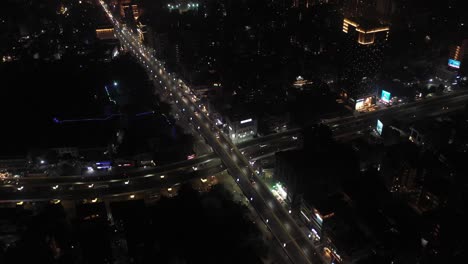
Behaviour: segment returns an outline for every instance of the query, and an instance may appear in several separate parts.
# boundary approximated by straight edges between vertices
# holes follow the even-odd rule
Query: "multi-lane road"
[[[220,158],[243,192],[264,222],[269,228],[287,254],[294,263],[320,263],[321,259],[306,236],[284,208],[275,198],[266,185],[259,179],[246,158],[228,138],[214,124],[210,118],[204,106],[200,104],[191,90],[181,80],[166,72],[163,66],[152,56],[152,52],[143,47],[134,36],[131,31],[124,27],[120,28],[118,23],[115,23],[117,35],[125,47],[137,57],[143,66],[147,68],[150,74],[155,73],[154,78],[159,81],[160,86],[168,92],[170,100],[174,101],[176,107],[184,113],[192,125],[202,136]],[[342,118],[338,120],[325,122],[331,126],[334,131],[336,137],[345,137],[350,134],[354,134],[358,131],[375,123],[377,118],[388,116],[398,117],[404,115],[417,113],[423,115],[435,112],[445,111],[459,105],[466,100],[466,92],[459,92],[420,102],[413,103],[356,116]]]
[[[115,19],[105,2],[99,1],[114,25],[115,32],[124,47],[133,54],[154,79],[161,89],[166,90],[174,104],[185,116],[190,123],[204,138],[221,160],[231,176],[235,179],[243,193],[250,201],[252,206],[277,240],[293,263],[317,263],[321,262],[314,248],[286,210],[281,205],[262,181],[258,180],[256,185],[250,182],[257,177],[249,162],[232,142],[219,129],[210,119],[205,107],[201,105],[192,91],[179,79],[167,72],[160,61],[153,57],[153,52],[142,46],[137,36]]]
[[[213,153],[194,159],[156,168],[140,169],[109,174],[64,177],[56,178],[41,178],[16,179],[13,186],[6,184],[1,187],[0,200],[22,200],[79,199],[120,195],[132,195],[136,193],[171,187],[181,182],[196,178],[202,178],[213,175],[226,169],[238,184],[248,200],[290,258],[293,263],[321,263],[322,261],[307,237],[284,208],[275,198],[266,185],[258,178],[249,161],[263,155],[270,155],[277,151],[293,147],[300,134],[300,129],[294,129],[289,131],[260,138],[240,146],[236,146],[218,128],[211,120],[207,111],[187,85],[173,74],[166,72],[163,64],[154,57],[153,52],[142,45],[134,33],[116,20],[105,3],[100,1],[106,13],[114,24],[115,32],[124,47],[135,56],[158,86],[167,96],[192,128],[200,133],[213,150]],[[389,117],[417,119],[425,116],[441,114],[461,108],[468,99],[468,92],[461,91],[429,99],[373,112],[322,121],[331,127],[336,138],[345,139],[355,135],[360,131],[375,125],[376,120]],[[259,150],[259,145],[269,145],[268,149]],[[245,145],[250,144],[254,151],[244,149]],[[2,188],[13,188],[13,192],[4,192]],[[203,168],[193,169],[201,164],[206,164]]]

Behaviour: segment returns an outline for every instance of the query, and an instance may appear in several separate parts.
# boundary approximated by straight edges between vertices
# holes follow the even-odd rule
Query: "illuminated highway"
[[[195,179],[211,176],[216,174],[225,170],[220,160],[211,154],[202,157],[197,161],[191,160],[179,163],[186,165],[182,166],[172,164],[167,166],[140,171],[133,173],[127,172],[96,176],[91,175],[81,176],[70,176],[48,177],[34,178],[36,177],[5,178],[0,186],[0,201],[6,202],[7,201],[13,202],[29,200],[34,201],[58,199],[67,200],[76,200],[95,197],[102,198],[109,196],[122,196],[125,198],[125,193],[136,192],[145,192],[149,190],[155,191],[162,188],[168,188],[176,184]],[[256,144],[248,147],[244,147],[242,151],[253,160],[269,157],[273,155],[278,151],[286,150],[301,147],[300,141],[293,145],[289,140],[284,138],[270,143]]]
[[[121,170],[115,170],[111,173],[97,171],[76,176],[6,179],[0,187],[0,201],[4,202],[31,201],[47,201],[55,199],[66,200],[72,200],[115,197],[127,199],[133,195],[157,193],[161,190],[173,187],[183,182],[208,177],[225,170],[216,154],[212,153],[191,160],[187,160],[164,166]],[[468,92],[460,91],[429,99],[423,100],[413,103],[390,108],[385,108],[379,111],[350,116],[329,120],[323,122],[332,128],[335,138],[342,140],[348,140],[359,135],[359,131],[366,130],[374,126],[377,118],[401,118],[410,120],[445,114],[463,108],[468,99]],[[237,146],[251,161],[260,157],[271,155],[277,151],[297,147],[297,139],[301,137],[301,129],[292,129],[285,132],[274,134],[244,142]],[[260,152],[260,145],[269,145],[264,149]],[[192,168],[204,166],[196,171]]]
[[[96,172],[84,175],[49,178],[25,178],[13,179],[0,187],[0,201],[31,201],[56,199],[67,200],[88,199],[96,197],[124,197],[142,193],[149,193],[164,189],[169,189],[183,182],[199,178],[209,177],[227,169],[260,217],[289,257],[293,263],[318,263],[322,262],[306,234],[302,231],[284,208],[275,198],[266,185],[258,177],[249,162],[260,157],[271,155],[277,151],[298,147],[296,140],[300,135],[301,129],[296,129],[256,139],[250,142],[234,145],[211,120],[205,107],[185,83],[173,74],[166,72],[162,62],[158,61],[151,50],[144,47],[134,33],[115,19],[104,2],[100,1],[105,11],[113,23],[116,34],[124,48],[134,55],[152,78],[159,89],[163,91],[182,117],[180,121],[185,121],[202,136],[214,152],[194,159],[154,168],[144,168],[106,173]],[[439,115],[460,109],[468,99],[468,92],[460,91],[416,102],[366,113],[322,121],[331,128],[335,137],[340,140],[348,140],[358,135],[362,131],[374,126],[377,119],[394,118],[417,119],[433,115]],[[269,144],[267,149],[259,150],[259,144]]]
[[[52,177],[47,176],[43,177],[24,177],[16,178],[14,177],[4,178],[4,183],[9,180],[27,184],[39,183],[42,184],[60,184],[80,181],[84,182],[103,181],[107,181],[115,179],[130,178],[144,176],[150,174],[166,174],[176,172],[182,172],[188,170],[206,163],[211,163],[219,160],[213,152],[196,158],[173,163],[166,165],[154,167],[149,166],[134,168],[129,167],[119,168],[114,168],[110,171],[106,170],[95,170],[91,172],[85,172],[81,175],[76,175]],[[281,146],[295,146],[296,140],[301,139],[300,131],[297,129],[296,129],[251,140],[238,144],[238,148],[247,153],[252,153],[257,150],[259,150],[261,145],[267,145],[272,148],[285,149]]]
[[[357,116],[357,117],[352,116],[323,122],[330,126],[333,130],[335,138],[342,140],[347,140],[360,135],[360,131],[366,130],[374,127],[377,118],[385,118],[389,117],[396,118],[402,117],[410,120],[445,114],[451,111],[461,110],[468,99],[468,94],[464,91],[444,96],[438,97],[424,101],[420,101],[414,104],[403,105],[398,108],[388,108],[384,109],[378,113],[373,112]],[[9,187],[8,182],[14,182],[21,186],[49,185],[51,187],[59,184],[69,185],[78,182],[82,184],[97,182],[103,182],[122,179],[130,179],[140,177],[151,174],[157,175],[161,175],[173,173],[186,173],[194,167],[198,167],[207,163],[207,167],[220,162],[214,153],[210,153],[190,160],[186,160],[163,166],[142,168],[133,168],[117,169],[110,171],[100,171],[86,172],[82,175],[53,177],[45,177],[5,178],[1,187]],[[275,149],[282,150],[286,149],[288,145],[295,146],[296,139],[301,139],[301,129],[293,129],[283,132],[269,135],[244,142],[237,145],[242,152],[249,153],[260,149],[260,145],[268,145],[268,149]],[[256,157],[252,158],[257,159],[255,153],[251,153]]]
[[[293,263],[322,263],[307,237],[270,191],[257,176],[247,160],[238,149],[219,129],[210,119],[205,107],[197,99],[193,92],[179,79],[173,74],[167,73],[161,62],[154,58],[151,51],[141,45],[137,37],[128,29],[120,24],[113,16],[105,3],[100,1],[105,11],[113,23],[116,34],[125,48],[133,54],[152,76],[162,89],[168,92],[170,99],[196,130],[201,134],[208,144],[219,157],[230,174],[236,181],[240,188],[260,217],[268,227],[278,242],[283,248]],[[255,179],[257,184],[250,183]]]
[[[198,131],[218,156],[230,174],[236,181],[246,197],[250,200],[251,204],[283,248],[293,263],[320,263],[321,261],[307,237],[301,230],[287,212],[275,198],[270,191],[257,176],[249,162],[233,143],[219,130],[209,118],[209,114],[192,91],[178,78],[173,74],[166,72],[164,65],[153,56],[154,52],[144,47],[134,33],[118,22],[113,16],[105,3],[101,1],[102,6],[114,25],[116,34],[124,47],[135,56],[151,77],[177,109],[192,126],[194,130]],[[434,111],[446,110],[446,104],[451,104],[456,100],[465,101],[458,93],[437,98],[378,111],[353,117],[346,117],[331,121],[325,121],[333,130],[335,137],[343,135],[353,134],[369,126],[379,118],[383,116],[390,116],[407,115],[413,112],[424,113]],[[445,105],[437,110],[436,102]],[[253,180],[257,184],[252,184]]]
[[[454,92],[448,94],[403,105],[382,109],[378,111],[363,113],[357,115],[329,120],[325,120],[322,122],[331,128],[336,139],[344,141],[352,139],[359,136],[359,133],[371,127],[375,127],[377,119],[381,119],[385,127],[385,122],[390,121],[393,119],[400,119],[406,122],[410,121],[414,121],[430,117],[445,115],[463,109],[468,101],[468,91],[464,90],[460,91]]]

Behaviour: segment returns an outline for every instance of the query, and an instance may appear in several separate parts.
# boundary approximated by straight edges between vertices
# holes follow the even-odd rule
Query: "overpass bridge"
[[[130,173],[126,176],[120,174],[110,175],[106,177],[98,176],[71,176],[43,178],[25,178],[9,179],[3,180],[4,184],[0,185],[0,202],[41,201],[50,201],[55,199],[62,200],[77,200],[112,197],[121,197],[125,199],[132,194],[156,192],[165,189],[173,187],[183,182],[210,177],[226,170],[226,168],[218,158],[207,155],[209,157],[203,157],[203,163],[197,162],[194,166],[190,165],[168,170],[159,169],[158,172],[154,169],[134,174]],[[299,142],[292,144],[286,140],[269,143],[267,147],[262,148],[257,144],[243,150],[252,160],[270,157],[279,151],[297,148],[301,146]],[[23,187],[20,191],[17,189]]]

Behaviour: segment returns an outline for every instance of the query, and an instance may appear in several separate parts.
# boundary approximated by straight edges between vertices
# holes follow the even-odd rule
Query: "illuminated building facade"
[[[282,188],[286,194],[282,199],[292,207],[296,207],[300,206],[303,200],[303,196],[305,184],[305,175],[304,164],[301,162],[303,158],[303,152],[298,150],[299,151],[284,151],[275,153],[275,179],[283,183]]]
[[[226,121],[228,132],[229,137],[233,142],[238,143],[252,138],[257,135],[257,119],[245,116],[241,117],[236,115],[226,116]]]
[[[131,4],[131,0],[120,0],[119,3],[120,9],[120,13],[121,17],[125,17],[125,12],[124,7],[129,5]]]
[[[294,87],[298,89],[303,90],[306,86],[314,84],[313,83],[313,82],[305,79],[301,76],[298,76],[293,84],[293,88]]]
[[[127,9],[131,11],[130,12],[136,21],[138,19],[139,15],[138,7],[136,4],[132,3],[132,0],[120,0],[120,4],[119,2],[120,8],[120,14],[122,17],[126,17],[128,13]]]
[[[138,5],[133,1],[131,0],[120,0],[120,14],[122,18],[129,27],[138,32],[140,42],[144,42],[145,36],[147,32],[146,26],[139,22],[140,12]]]
[[[448,66],[449,68],[457,70],[461,68],[463,60],[465,59],[468,52],[468,39],[465,39],[460,43],[456,45],[452,45],[449,49],[449,55]]]
[[[100,28],[96,29],[96,37],[100,40],[111,40],[116,39],[114,32],[114,28],[110,27],[106,28]]]
[[[343,3],[343,15],[346,17],[361,17],[370,13],[369,11],[374,9],[375,7],[375,1],[369,0],[344,0]]]
[[[376,91],[373,84],[375,78],[381,67],[383,60],[384,51],[389,35],[390,27],[383,24],[375,20],[356,19],[346,18],[343,21],[343,26],[342,30],[344,34],[343,57],[344,66],[342,75],[343,87],[343,93],[342,94],[345,99],[351,99],[350,102],[356,104],[358,100],[363,99],[367,102],[367,97],[375,95]]]
[[[121,5],[121,16],[127,19],[132,19],[136,21],[138,20],[139,16],[139,10],[137,5],[135,4],[125,4]]]
[[[137,26],[137,30],[140,42],[141,42],[142,44],[145,39],[145,37],[148,33],[149,32],[146,26],[147,25],[141,24],[143,23],[138,22]]]

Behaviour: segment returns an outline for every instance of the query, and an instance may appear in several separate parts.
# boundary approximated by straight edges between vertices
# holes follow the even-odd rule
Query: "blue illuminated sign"
[[[449,59],[448,66],[455,68],[458,68],[456,69],[460,68],[461,62],[457,60]]]
[[[383,125],[383,123],[379,120],[377,120],[377,124],[376,129],[378,134],[381,135],[382,135]]]
[[[391,93],[388,92],[384,90],[382,90],[381,97],[382,100],[386,102],[389,102],[391,98]]]

